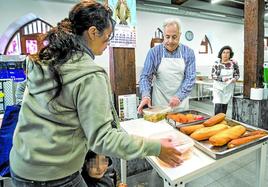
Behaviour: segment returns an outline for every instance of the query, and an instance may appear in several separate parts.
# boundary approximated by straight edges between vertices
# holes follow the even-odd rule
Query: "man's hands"
[[[142,114],[143,107],[146,105],[150,108],[151,106],[151,101],[150,97],[143,97],[141,102],[139,106],[138,107],[138,113],[141,114]]]
[[[153,106],[151,106],[151,101],[150,97],[143,97],[141,102],[139,106],[138,107],[138,113],[141,114],[142,114],[142,113],[143,108],[146,104],[149,108]],[[177,107],[181,102],[178,96],[174,96],[170,99],[169,104],[169,106],[173,108],[173,107]]]
[[[181,102],[179,98],[177,96],[173,96],[170,100],[169,102],[169,106],[173,108],[178,106]]]
[[[165,139],[161,139],[161,148],[160,155],[158,156],[160,160],[161,160],[166,163],[172,167],[175,167],[181,164],[183,161],[180,157],[181,153],[177,150],[173,144],[171,139],[169,138]]]

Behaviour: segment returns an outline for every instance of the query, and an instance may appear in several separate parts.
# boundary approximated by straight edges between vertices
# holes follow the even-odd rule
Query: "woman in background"
[[[220,49],[220,50],[218,54],[218,58],[219,58],[214,64],[212,68],[213,88],[213,101],[215,109],[214,110],[215,115],[219,113],[225,113],[226,115],[228,104],[228,103],[232,97],[235,85],[235,82],[239,79],[240,75],[239,71],[239,67],[236,61],[235,62],[232,58],[234,54],[232,48],[229,46],[225,46]]]

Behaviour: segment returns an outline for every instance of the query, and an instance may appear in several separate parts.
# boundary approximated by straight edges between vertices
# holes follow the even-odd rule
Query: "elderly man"
[[[147,105],[151,108],[151,104],[156,105],[168,105],[172,107],[175,111],[180,111],[189,109],[189,101],[188,97],[193,87],[195,80],[196,75],[195,58],[194,51],[187,46],[180,43],[181,30],[179,22],[175,19],[168,19],[163,23],[164,35],[164,39],[163,43],[154,47],[150,49],[147,55],[142,73],[140,77],[140,89],[142,96],[142,100],[138,108],[138,112],[141,113],[144,106]],[[151,86],[153,86],[152,95],[152,100],[150,95],[151,91]]]

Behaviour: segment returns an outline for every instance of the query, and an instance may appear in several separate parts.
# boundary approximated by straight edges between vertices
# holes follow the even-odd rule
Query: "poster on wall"
[[[137,119],[137,99],[136,94],[129,94],[125,95],[119,95],[118,98],[118,109],[119,117],[121,121],[135,119]]]
[[[110,42],[110,47],[134,48],[136,47],[136,0],[109,0],[108,2],[113,11],[113,18],[116,22],[114,37]]]

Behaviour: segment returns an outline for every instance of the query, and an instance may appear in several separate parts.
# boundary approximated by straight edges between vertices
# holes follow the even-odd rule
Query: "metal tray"
[[[177,112],[179,113],[186,114],[188,113],[196,115],[200,115],[204,117],[204,119],[202,120],[198,120],[191,122],[187,123],[183,123],[177,122],[175,120],[168,118],[166,118],[166,120],[169,124],[175,128],[177,127],[178,128],[180,127],[193,125],[202,123],[211,117],[211,116],[205,113],[195,110],[185,110],[187,111]]]
[[[267,140],[268,139],[268,135],[266,135],[266,136],[248,143],[244,144],[234,148],[228,148],[227,145],[216,147],[217,146],[212,146],[208,140],[200,141],[194,140],[195,144],[196,147],[208,155],[215,159],[219,159],[235,153],[245,149],[252,146],[256,145]],[[264,131],[268,133],[268,131],[257,127],[251,126],[245,124],[231,119],[225,118],[229,126],[242,125],[245,127],[246,127],[247,131],[245,132],[250,132],[256,130],[260,130]]]

